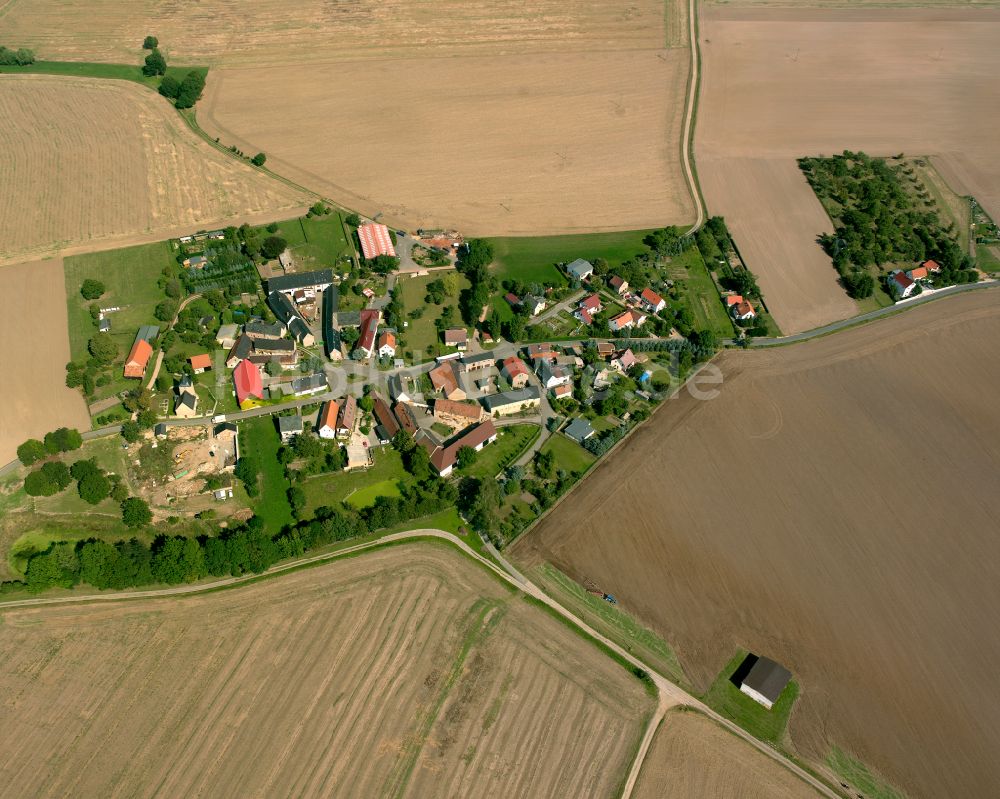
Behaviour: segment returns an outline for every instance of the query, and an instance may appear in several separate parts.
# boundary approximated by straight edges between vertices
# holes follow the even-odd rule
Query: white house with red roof
[[[645,315],[635,310],[627,310],[608,321],[609,329],[613,332],[629,329],[640,326],[645,323],[646,319]]]
[[[364,258],[368,260],[373,259],[381,255],[395,256],[396,254],[388,228],[385,224],[370,223],[359,226],[358,235]]]
[[[618,354],[610,363],[611,368],[621,373],[625,373],[637,363],[637,359],[631,349],[627,349]]]
[[[377,329],[380,316],[379,310],[375,309],[365,309],[360,312],[360,336],[354,348],[362,354],[364,358],[370,358],[375,348]]]
[[[629,287],[629,283],[619,276],[617,275],[610,278],[609,283],[610,287],[615,290],[618,295],[620,296],[628,293]]]
[[[378,351],[379,357],[386,357],[391,358],[395,356],[396,350],[396,339],[395,334],[389,331],[385,331],[379,336],[378,343]]]
[[[900,270],[896,270],[890,275],[889,284],[897,300],[906,298],[912,295],[918,285],[914,280],[905,273]]]
[[[639,298],[644,307],[651,313],[658,313],[666,307],[666,302],[655,292],[648,288],[644,288],[640,294]]]
[[[730,311],[733,318],[739,321],[749,321],[756,318],[756,312],[752,304],[747,299],[741,299],[740,302],[731,306]]]

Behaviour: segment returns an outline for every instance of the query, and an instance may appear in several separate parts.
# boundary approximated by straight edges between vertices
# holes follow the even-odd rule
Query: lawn
[[[494,247],[495,259],[494,272],[499,280],[510,279],[525,282],[551,283],[564,286],[568,281],[565,275],[554,265],[558,263],[568,263],[579,257],[590,261],[603,257],[612,268],[647,250],[642,240],[650,231],[649,230],[532,237],[500,237],[490,239]]]
[[[731,682],[730,678],[746,657],[747,652],[741,650],[726,666],[703,697],[703,701],[722,715],[735,722],[759,739],[781,746],[790,713],[799,692],[798,684],[794,680],[789,683],[773,707],[769,710],[741,692],[738,687]]]
[[[59,75],[126,80],[141,84],[155,90],[160,86],[161,76],[147,77],[142,74],[141,65],[61,61],[36,61],[32,64],[24,66],[0,66],[0,73],[14,74],[21,73]],[[207,76],[208,68],[195,66],[167,66],[167,74],[180,82],[190,71],[195,70]]]
[[[571,439],[561,434],[553,434],[543,446],[542,453],[554,452],[556,467],[579,476],[596,460],[595,456]]]
[[[407,324],[403,337],[405,342],[404,351],[411,351],[418,360],[427,355],[437,356],[443,349],[440,336],[434,324],[446,305],[454,307],[454,326],[463,326],[457,303],[458,296],[446,297],[441,306],[425,303],[428,283],[441,278],[444,273],[440,272],[421,277],[401,278],[399,284],[401,288],[405,319]],[[466,278],[460,276],[458,283],[458,292],[470,285]],[[423,314],[415,320],[408,315],[417,308],[424,309]]]
[[[687,302],[695,319],[694,328],[701,330],[713,330],[718,338],[731,338],[734,333],[733,326],[723,304],[721,297],[710,275],[698,248],[692,247],[672,258],[668,270],[681,277],[681,288],[679,293]]]
[[[394,449],[386,447],[373,451],[374,465],[367,470],[347,472],[341,471],[315,476],[300,484],[306,496],[305,514],[310,514],[320,506],[336,506],[350,497],[350,504],[356,508],[372,504],[377,495],[399,496],[399,482],[407,483],[410,479],[404,468],[400,454]]]
[[[298,262],[299,271],[303,271],[335,267],[342,256],[351,254],[352,248],[344,232],[344,228],[340,214],[335,211],[328,215],[316,216],[309,218],[299,217],[278,223],[279,231],[275,234],[286,240],[291,251]],[[339,271],[347,271],[342,266]]]
[[[497,441],[483,448],[477,455],[476,461],[469,470],[459,470],[461,474],[481,478],[492,478],[514,461],[540,434],[540,428],[532,423],[499,428]]]
[[[89,312],[90,302],[81,296],[80,289],[84,279],[91,278],[101,281],[107,290],[96,302],[100,307],[120,306],[121,310],[109,314],[112,326],[110,336],[118,344],[119,356],[111,370],[114,378],[110,384],[96,389],[95,398],[107,397],[135,383],[122,378],[120,366],[132,346],[138,327],[148,324],[164,325],[155,319],[153,313],[157,304],[167,298],[157,283],[165,266],[172,269],[177,266],[172,249],[166,241],[132,247],[67,257],[64,261],[64,275],[68,314],[68,323],[72,360],[83,363],[88,357],[87,342],[98,332]]]
[[[239,431],[241,456],[256,458],[260,471],[260,494],[252,500],[254,513],[263,520],[268,531],[275,534],[294,522],[287,496],[287,491],[290,485],[284,474],[284,468],[278,461],[277,455],[281,444],[273,416],[265,415],[241,422]]]

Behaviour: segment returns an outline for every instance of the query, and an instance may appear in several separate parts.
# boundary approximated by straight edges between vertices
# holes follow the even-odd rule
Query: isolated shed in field
[[[791,673],[785,668],[771,659],[750,654],[742,664],[740,672],[750,666],[740,682],[740,691],[769,709],[774,705],[791,679]]]

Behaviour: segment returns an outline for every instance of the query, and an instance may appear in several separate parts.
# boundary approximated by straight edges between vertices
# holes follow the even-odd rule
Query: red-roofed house
[[[345,397],[341,406],[338,420],[336,433],[337,437],[344,438],[349,437],[353,431],[355,425],[357,414],[357,400],[353,395],[349,394]]]
[[[936,261],[932,260],[927,260],[921,265],[925,268],[932,273],[939,273],[941,269],[940,265]]]
[[[640,326],[645,323],[646,319],[645,315],[633,310],[627,310],[622,313],[609,320],[609,329],[614,332]]]
[[[738,294],[732,294],[725,297],[725,303],[727,308],[730,308],[743,302],[745,298]]]
[[[429,377],[435,390],[441,391],[444,397],[451,400],[465,400],[466,394],[459,386],[453,362],[447,360],[429,372]]]
[[[380,313],[377,309],[365,309],[360,312],[360,334],[355,347],[366,358],[370,358],[374,350],[377,330]]]
[[[487,420],[469,431],[446,447],[434,446],[427,438],[423,439],[422,443],[430,451],[430,461],[441,477],[446,477],[450,475],[458,458],[458,451],[467,446],[477,451],[482,450],[484,446],[496,440],[497,436],[497,430],[492,420]]]
[[[516,356],[511,356],[503,361],[502,366],[502,372],[507,380],[511,385],[515,389],[523,388],[527,383],[530,375],[530,371],[524,361]]]
[[[575,313],[576,318],[580,320],[584,325],[590,325],[593,323],[593,319],[590,313],[585,309],[578,309]]]
[[[744,300],[736,305],[732,306],[731,311],[734,318],[739,321],[748,321],[753,319],[756,317],[756,313],[751,303],[746,300]]]
[[[393,333],[386,331],[379,337],[378,344],[378,353],[380,357],[386,357],[391,358],[395,356],[396,350],[396,338]]]
[[[625,373],[638,362],[631,349],[627,349],[619,354],[611,361],[611,367],[617,371]]]
[[[644,288],[640,294],[640,300],[649,312],[654,313],[658,313],[666,307],[666,302],[655,292],[648,288]]]
[[[364,259],[373,259],[381,255],[396,256],[395,251],[388,228],[384,224],[370,223],[362,225],[358,228],[358,234],[363,253]]]
[[[915,280],[927,279],[928,275],[928,271],[926,267],[920,266],[906,272],[907,276],[912,280],[917,281]]]
[[[911,296],[916,287],[916,282],[901,271],[898,270],[892,273],[889,283],[897,299],[902,299]]]
[[[240,360],[233,372],[233,376],[238,404],[243,409],[254,407],[258,401],[263,399],[262,379],[258,366],[248,360]]]
[[[618,295],[623,295],[627,293],[629,288],[629,283],[619,276],[616,275],[611,278],[609,282],[611,288],[615,290]]]
[[[584,298],[579,302],[578,307],[586,310],[592,314],[599,313],[602,309],[602,304],[598,294],[591,294]]]
[[[335,439],[337,430],[337,420],[339,413],[339,403],[333,400],[326,402],[320,412],[317,422],[317,431],[320,437],[326,439]]]
[[[212,367],[212,360],[210,354],[199,354],[190,357],[189,361],[193,369],[195,374],[199,374],[211,369]]]
[[[144,339],[137,339],[134,344],[125,362],[124,369],[124,377],[142,379],[150,358],[152,354],[152,348],[148,341]]]

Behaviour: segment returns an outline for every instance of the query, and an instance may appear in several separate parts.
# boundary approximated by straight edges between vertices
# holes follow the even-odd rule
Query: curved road
[[[673,707],[681,705],[700,711],[760,751],[790,770],[821,794],[832,799],[839,799],[838,795],[808,772],[715,711],[621,647],[592,628],[544,592],[504,559],[497,557],[503,568],[475,551],[464,541],[453,534],[438,529],[419,529],[386,535],[372,541],[348,547],[335,552],[310,556],[271,568],[263,574],[269,577],[309,564],[335,560],[346,555],[378,547],[388,543],[423,538],[436,538],[446,541],[506,582],[547,606],[629,664],[648,673],[658,692],[657,707],[646,728],[623,791],[622,799],[630,797],[655,733],[668,710]],[[137,591],[19,600],[0,602],[0,611],[6,608],[129,600],[195,594],[258,580],[262,575],[242,575],[200,584]]]
[[[696,18],[697,11],[696,0],[689,0],[689,33],[691,57],[691,63],[685,114],[681,152],[685,175],[697,213],[696,220],[688,231],[689,235],[695,233],[705,221],[705,212],[704,205],[695,174],[691,152],[691,145],[700,81],[700,57]]]

